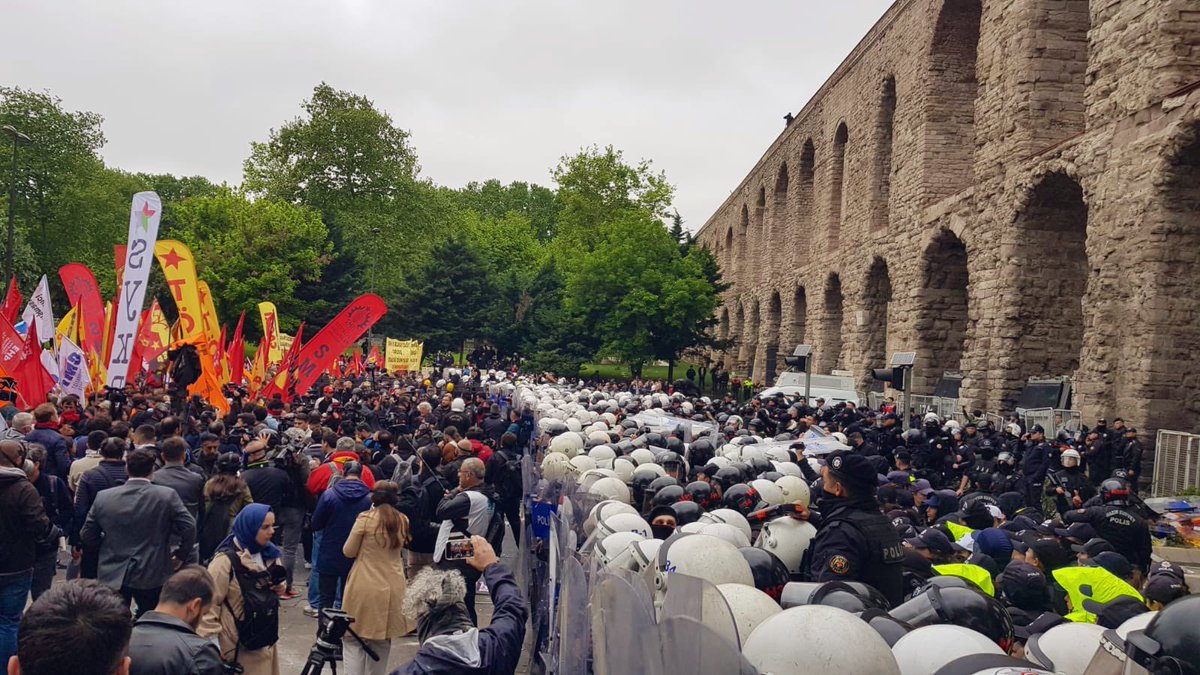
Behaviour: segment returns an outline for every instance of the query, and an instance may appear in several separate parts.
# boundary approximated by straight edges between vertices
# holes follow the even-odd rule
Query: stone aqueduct
[[[963,403],[986,410],[1010,410],[1026,377],[1074,375],[1075,403],[1090,424],[1098,416],[1123,415],[1133,426],[1200,431],[1200,2],[1196,0],[897,0],[777,139],[697,235],[718,260],[731,287],[719,312],[718,336],[733,340],[733,348],[716,357],[728,368],[762,382],[783,368],[783,356],[801,341],[815,345],[814,373],[841,367],[862,375],[895,351],[918,351],[917,393],[929,393],[943,370],[963,373]]]

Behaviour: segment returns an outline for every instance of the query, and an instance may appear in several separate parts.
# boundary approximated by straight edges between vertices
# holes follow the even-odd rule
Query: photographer
[[[491,545],[482,536],[471,537],[475,555],[466,561],[476,576],[483,575],[495,608],[488,628],[476,629],[462,606],[470,584],[458,571],[427,569],[413,579],[407,591],[404,604],[405,613],[416,620],[420,647],[413,660],[395,671],[392,675],[425,675],[474,673],[492,675],[512,675],[519,663],[528,615],[528,606],[510,570],[500,563]]]
[[[466,534],[483,536],[495,546],[503,539],[504,527],[503,515],[498,507],[494,488],[484,482],[485,466],[479,458],[469,457],[462,462],[458,471],[459,487],[445,496],[439,504],[434,515],[437,520],[443,521],[442,529]],[[481,575],[469,568],[462,571],[468,584],[465,600],[472,622],[477,624],[478,619],[475,604],[476,583]]]
[[[234,522],[232,533],[221,543],[208,569],[214,584],[212,602],[201,621],[198,632],[203,638],[217,637],[222,659],[227,663],[235,663],[241,666],[245,675],[276,675],[280,668],[276,646],[279,627],[279,593],[286,584],[286,573],[280,563],[281,552],[271,542],[275,529],[275,516],[266,505],[252,504],[243,509]]]
[[[0,661],[7,664],[9,658],[16,653],[18,624],[26,604],[27,595],[31,587],[37,548],[50,541],[52,526],[45,510],[42,498],[23,470],[27,450],[23,443],[4,439],[0,444]]]

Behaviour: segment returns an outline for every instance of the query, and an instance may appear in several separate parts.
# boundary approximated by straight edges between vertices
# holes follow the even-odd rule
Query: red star
[[[184,259],[182,256],[178,255],[173,248],[167,251],[162,257],[162,262],[165,267],[178,268],[178,266]]]
[[[150,209],[148,201],[143,204],[142,214],[144,218],[148,218],[155,215],[156,211]]]

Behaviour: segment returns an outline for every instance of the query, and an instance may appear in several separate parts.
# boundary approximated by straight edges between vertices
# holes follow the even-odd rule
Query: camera
[[[226,675],[241,675],[244,671],[244,667],[237,663],[222,662],[222,672]]]

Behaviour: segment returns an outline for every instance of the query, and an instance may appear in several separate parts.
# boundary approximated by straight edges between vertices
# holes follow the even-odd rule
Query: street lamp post
[[[3,125],[2,130],[12,138],[12,151],[8,211],[7,244],[5,272],[5,282],[9,283],[13,276],[14,221],[18,159],[17,148],[21,145],[32,143],[30,137],[20,132],[11,125]]]

